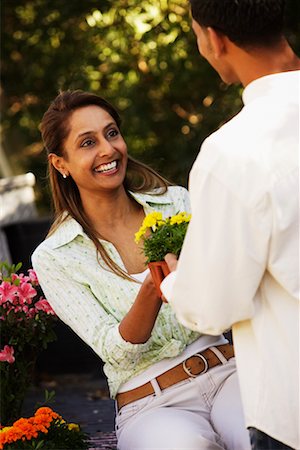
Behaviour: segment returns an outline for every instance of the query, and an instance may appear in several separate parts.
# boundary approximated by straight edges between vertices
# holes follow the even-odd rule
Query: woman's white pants
[[[151,381],[156,393],[125,406],[117,413],[116,422],[116,430],[119,450],[241,450],[247,450],[251,449],[248,431],[245,427],[234,357],[223,365],[216,366],[198,377],[185,380],[162,391],[158,387],[156,380]]]

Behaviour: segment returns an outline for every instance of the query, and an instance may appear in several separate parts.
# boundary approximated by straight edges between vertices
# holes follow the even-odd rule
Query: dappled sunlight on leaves
[[[36,169],[40,173],[45,172],[45,155],[38,152],[29,153],[23,150],[40,141],[38,125],[49,103],[60,89],[81,89],[93,91],[110,101],[120,110],[123,121],[122,131],[127,141],[130,153],[161,171],[163,175],[186,185],[188,172],[203,139],[241,108],[240,88],[225,86],[211,67],[199,56],[192,28],[188,2],[184,0],[125,0],[74,0],[69,2],[40,0],[16,0],[5,2],[2,11],[3,20],[2,31],[3,37],[2,66],[3,109],[2,117],[3,143],[6,152],[22,171]],[[28,98],[38,99],[28,103]],[[299,29],[295,21],[294,30]],[[295,6],[297,0],[290,0]]]

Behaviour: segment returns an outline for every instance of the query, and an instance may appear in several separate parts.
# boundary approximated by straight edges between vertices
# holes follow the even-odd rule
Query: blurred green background
[[[49,103],[56,95],[59,89],[80,89],[92,91],[104,97],[118,109],[123,120],[122,132],[127,142],[129,151],[133,156],[147,163],[173,181],[186,186],[188,174],[203,139],[241,108],[240,87],[224,85],[211,67],[198,54],[195,38],[191,29],[188,0],[183,0],[28,0],[1,0],[1,117],[2,140],[0,155],[1,177],[32,171],[37,179],[36,194],[40,212],[49,212],[49,194],[47,190],[46,158],[40,138],[39,123]],[[290,42],[298,54],[300,50],[300,0],[288,0],[286,30]]]

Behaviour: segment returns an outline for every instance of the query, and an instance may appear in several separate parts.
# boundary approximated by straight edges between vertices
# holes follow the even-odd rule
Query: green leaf
[[[43,448],[44,444],[44,440],[40,440],[37,445],[38,446],[34,447],[36,450]]]

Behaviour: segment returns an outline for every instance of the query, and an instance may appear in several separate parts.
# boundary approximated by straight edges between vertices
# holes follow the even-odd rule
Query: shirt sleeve
[[[205,171],[198,166],[193,169],[190,184],[192,211],[192,216],[179,260],[171,294],[167,293],[171,305],[174,309],[178,319],[185,326],[202,333],[216,335],[228,330],[234,323],[248,319],[253,316],[255,305],[253,300],[266,266],[271,223],[270,216],[267,212],[268,208],[268,201],[267,197],[262,197],[253,208],[245,207],[237,196],[231,191],[211,173]]]
[[[98,299],[96,299],[88,286],[75,281],[66,271],[64,267],[55,259],[51,250],[41,248],[36,250],[32,256],[33,267],[37,274],[38,279],[45,296],[59,318],[75,332],[86,344],[90,346],[101,359],[105,362],[122,369],[132,368],[132,360],[138,361],[147,350],[150,344],[149,341],[143,344],[133,344],[124,340],[119,332],[119,323],[113,315],[108,312]]]

